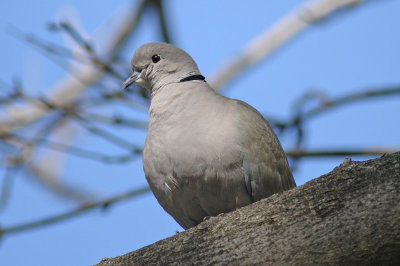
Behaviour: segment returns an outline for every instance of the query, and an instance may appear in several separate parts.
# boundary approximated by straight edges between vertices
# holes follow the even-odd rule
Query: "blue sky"
[[[291,115],[293,102],[308,90],[318,89],[333,97],[337,97],[371,88],[399,85],[400,79],[400,37],[398,33],[400,2],[393,0],[371,0],[328,20],[317,23],[280,49],[269,58],[247,69],[223,91],[225,95],[245,101],[265,114],[284,119]],[[148,194],[119,203],[104,211],[95,210],[74,219],[42,228],[4,236],[0,244],[0,265],[90,265],[98,262],[104,257],[111,257],[127,253],[172,235],[181,228],[158,204],[152,194]],[[15,77],[19,77],[26,90],[33,95],[49,92],[52,86],[65,76],[65,72],[30,46],[11,36],[6,30],[12,25],[24,31],[59,44],[64,44],[64,39],[58,34],[47,30],[47,23],[67,18],[72,24],[80,22],[83,28],[90,35],[113,14],[117,14],[124,8],[130,8],[131,1],[124,0],[108,1],[38,1],[16,0],[0,2],[0,81],[10,83]],[[235,56],[246,43],[300,4],[300,1],[254,1],[250,4],[239,1],[183,1],[173,0],[165,5],[174,43],[192,55],[207,78],[226,60]],[[305,143],[308,149],[341,149],[380,148],[395,149],[400,147],[400,96],[393,96],[374,100],[368,100],[333,110],[306,123],[307,137]],[[106,165],[88,160],[70,157],[66,162],[63,178],[69,182],[94,191],[100,196],[111,196],[146,184],[140,159],[121,165]],[[28,177],[19,174],[14,183],[11,197],[7,208],[0,213],[0,226],[8,226],[73,209],[76,204],[62,200]],[[321,159],[303,159],[294,173],[298,186],[328,172],[343,161],[344,157]],[[153,15],[149,14],[140,22],[138,32],[121,53],[127,63],[134,52],[142,43],[160,40],[160,30]],[[89,134],[78,136],[77,142],[84,147],[95,148],[108,152],[109,146],[92,140]],[[130,137],[135,144],[142,146],[146,133],[125,129],[123,134]],[[94,40],[96,47],[100,47],[107,36],[107,31]],[[284,135],[281,140],[284,147],[290,147],[292,135]],[[126,116],[133,115],[147,119],[146,113],[132,114],[121,108]],[[355,157],[356,161],[373,157]],[[112,113],[115,109],[103,110]]]

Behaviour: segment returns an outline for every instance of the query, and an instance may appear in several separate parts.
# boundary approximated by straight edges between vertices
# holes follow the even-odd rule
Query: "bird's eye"
[[[161,58],[159,55],[153,55],[152,58],[152,62],[155,63],[159,62]]]

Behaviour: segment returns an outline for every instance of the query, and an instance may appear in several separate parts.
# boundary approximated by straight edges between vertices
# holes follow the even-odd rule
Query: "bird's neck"
[[[166,122],[178,115],[183,116],[191,116],[195,105],[200,105],[211,100],[215,97],[220,96],[202,80],[192,80],[194,81],[182,82],[176,82],[167,84],[160,88],[154,93],[152,93],[151,105],[149,110],[150,116],[150,122]]]
[[[184,83],[186,84],[188,82],[197,80],[199,81],[203,81],[205,84],[205,77],[198,71],[189,71],[189,72],[170,74],[162,76],[153,77],[150,84],[148,84],[148,88],[152,89],[151,90],[152,96],[153,97],[161,90],[165,87],[171,84]]]

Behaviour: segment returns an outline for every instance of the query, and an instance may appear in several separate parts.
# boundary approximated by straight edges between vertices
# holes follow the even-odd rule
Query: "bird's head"
[[[133,73],[122,85],[124,89],[129,87],[132,84],[136,84],[146,88],[153,92],[158,89],[167,84],[179,82],[187,77],[195,75],[201,75],[197,65],[191,56],[181,49],[170,44],[154,42],[143,45],[136,51],[131,61]]]

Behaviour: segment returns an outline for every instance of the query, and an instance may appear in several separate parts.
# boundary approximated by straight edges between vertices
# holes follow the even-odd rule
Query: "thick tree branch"
[[[169,238],[120,257],[103,259],[99,265],[105,266],[124,265],[294,265],[400,265],[400,151],[377,159],[363,162],[354,162],[349,159],[329,173],[292,190],[277,194],[233,212],[222,214],[205,221],[193,228]]]

